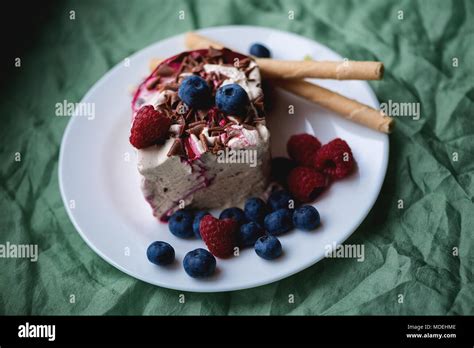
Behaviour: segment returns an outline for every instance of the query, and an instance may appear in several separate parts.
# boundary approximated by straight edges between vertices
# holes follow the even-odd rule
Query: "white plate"
[[[186,291],[209,292],[227,291],[255,287],[282,279],[313,265],[324,257],[326,244],[341,243],[352,234],[369,212],[378,195],[385,176],[388,159],[388,137],[345,120],[321,108],[281,91],[275,97],[275,108],[268,120],[272,136],[272,155],[285,155],[285,144],[290,135],[301,132],[314,133],[323,143],[340,136],[351,145],[358,167],[357,172],[350,177],[333,185],[315,204],[321,215],[322,226],[313,232],[293,231],[280,237],[285,254],[276,261],[266,261],[258,257],[252,249],[242,250],[240,256],[225,260],[218,259],[218,271],[211,279],[199,280],[188,277],[182,267],[182,260],[186,252],[205,245],[201,240],[185,240],[174,237],[168,230],[168,226],[155,220],[140,191],[135,152],[128,141],[130,118],[130,88],[147,75],[150,58],[167,57],[185,50],[182,34],[149,46],[113,68],[95,84],[81,101],[95,104],[95,118],[90,120],[85,117],[72,117],[63,136],[59,162],[59,177],[61,193],[68,213],[76,229],[89,246],[106,261],[126,273],[143,281],[164,287]],[[321,44],[294,34],[267,28],[244,26],[227,26],[205,29],[199,32],[245,53],[252,42],[261,42],[271,49],[274,58],[287,59],[301,59],[307,54],[318,60],[341,60],[342,57]],[[327,81],[318,83],[374,107],[378,107],[377,99],[367,83],[359,81]],[[146,251],[148,245],[155,240],[166,240],[176,249],[176,263],[166,269],[147,262]],[[288,115],[288,104],[295,105],[295,115]]]

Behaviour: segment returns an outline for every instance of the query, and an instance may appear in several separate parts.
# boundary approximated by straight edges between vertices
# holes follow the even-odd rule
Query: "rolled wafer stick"
[[[293,61],[279,60],[264,58],[255,58],[256,61],[264,78],[315,78],[345,80],[380,80],[383,76],[384,68],[383,63],[374,61],[342,61],[338,62],[330,61]],[[220,49],[225,46],[220,43],[212,41],[207,38],[192,32],[188,32],[185,37],[185,45],[191,49],[197,49],[211,46]]]
[[[187,48],[192,50],[206,48],[211,47],[211,46],[217,49],[221,49],[225,46],[217,41],[213,41],[203,36],[193,32],[189,32],[185,34],[185,45]]]
[[[383,64],[379,62],[359,62],[349,61],[343,62],[321,61],[287,61],[267,59],[256,59],[264,78],[281,78],[285,79],[296,78],[316,78],[327,79],[350,80],[380,80],[383,76]],[[159,60],[152,59],[149,67],[153,70],[158,64]]]
[[[345,118],[363,125],[375,130],[385,133],[390,133],[394,125],[394,120],[380,111],[352,99],[346,97],[322,87],[303,80],[295,80],[275,79],[275,84],[289,92],[304,98],[321,106],[337,113]]]
[[[268,78],[281,78],[285,79],[296,78],[315,78],[326,79],[349,80],[380,80],[383,76],[384,67],[383,63],[374,61],[344,61],[340,62],[330,61],[293,61],[277,60],[266,58],[258,58],[256,60],[262,72],[263,77]]]

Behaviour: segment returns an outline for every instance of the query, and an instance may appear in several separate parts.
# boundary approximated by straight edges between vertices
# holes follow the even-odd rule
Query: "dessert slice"
[[[142,190],[156,217],[164,222],[176,210],[183,207],[201,209],[224,208],[241,204],[247,196],[260,194],[266,189],[270,172],[270,136],[265,124],[265,117],[259,68],[253,59],[225,48],[220,50],[211,48],[181,53],[162,62],[139,87],[132,101],[133,116],[130,141],[138,150],[138,169],[142,177]]]

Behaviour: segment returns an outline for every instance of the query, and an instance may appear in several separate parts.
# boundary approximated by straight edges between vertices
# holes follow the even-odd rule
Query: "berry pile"
[[[247,200],[243,210],[237,207],[224,209],[217,218],[206,211],[179,210],[172,215],[169,221],[169,229],[172,234],[181,238],[188,238],[195,237],[203,240],[209,251],[199,248],[187,253],[183,261],[183,267],[188,275],[195,278],[209,277],[214,273],[216,266],[216,258],[227,258],[235,254],[240,248],[253,247],[257,255],[266,260],[272,260],[282,255],[283,251],[281,243],[276,236],[283,234],[295,228],[307,231],[317,228],[320,224],[319,212],[312,206],[306,204],[295,208],[295,201],[292,195],[286,190],[275,190],[270,195],[267,202],[257,197],[252,197]],[[147,254],[149,261],[161,267],[173,263],[175,255],[174,250],[168,243],[157,241],[148,246]]]
[[[314,136],[307,134],[299,134],[291,137],[286,145],[290,158],[274,158],[272,164],[272,175],[275,180],[288,189],[278,189],[273,191],[266,202],[259,197],[252,197],[247,200],[243,210],[237,207],[224,209],[217,218],[206,211],[177,210],[169,219],[169,229],[172,234],[180,238],[201,238],[209,250],[199,248],[188,252],[183,259],[183,267],[188,275],[195,278],[212,277],[216,268],[216,258],[228,258],[241,248],[253,247],[257,255],[267,261],[280,257],[283,252],[282,244],[277,237],[295,228],[306,231],[315,230],[320,224],[320,214],[312,205],[298,205],[302,203],[311,202],[333,182],[349,175],[354,169],[355,162],[350,148],[344,140],[337,138],[324,145]],[[175,256],[174,249],[166,242],[157,241],[148,246],[147,255],[150,262],[160,266],[165,266],[174,262]],[[143,119],[152,119],[157,116],[147,109]]]
[[[337,138],[324,145],[315,137],[309,134],[299,134],[291,136],[287,144],[287,149],[290,159],[282,157],[272,159],[272,175],[274,179],[284,187],[287,187],[289,191],[299,202],[304,203],[312,202],[334,181],[342,179],[351,174],[354,169],[355,163],[351,149],[344,140]]]

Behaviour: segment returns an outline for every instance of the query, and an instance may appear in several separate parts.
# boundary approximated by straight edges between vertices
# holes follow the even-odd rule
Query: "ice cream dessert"
[[[183,207],[201,209],[224,208],[241,204],[248,196],[258,195],[266,189],[270,170],[270,134],[265,125],[265,116],[259,68],[255,61],[251,58],[224,48],[219,50],[211,48],[185,52],[165,60],[140,84],[134,96],[132,104],[133,114],[130,141],[138,153],[138,170],[142,177],[141,188],[156,217],[164,221],[176,210]]]

